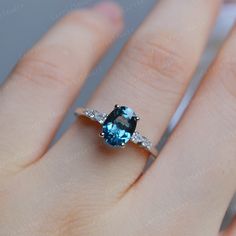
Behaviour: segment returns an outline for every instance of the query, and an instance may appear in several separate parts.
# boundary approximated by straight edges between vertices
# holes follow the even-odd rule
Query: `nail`
[[[102,1],[94,6],[93,9],[100,13],[104,15],[115,24],[119,23],[121,20],[123,15],[121,7],[116,3],[111,1]]]

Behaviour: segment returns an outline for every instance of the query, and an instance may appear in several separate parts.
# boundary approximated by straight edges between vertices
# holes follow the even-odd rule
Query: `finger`
[[[108,48],[115,36],[122,28],[122,22],[121,11],[116,4],[108,3],[103,3],[90,9],[79,10],[69,14],[65,17],[32,49],[27,53],[18,64],[6,82],[1,88],[0,97],[0,111],[1,109],[0,124],[1,131],[0,136],[0,163],[3,170],[15,171],[25,166],[39,158],[45,151],[69,107],[74,99],[85,78],[98,60]]]
[[[116,103],[127,105],[135,109],[138,115],[144,118],[140,123],[139,129],[156,143],[159,139],[181,96],[195,68],[205,44],[219,5],[217,1],[198,1],[197,8],[195,1],[184,1],[180,2],[176,0],[166,0],[161,2],[127,45],[116,64],[87,106],[103,111],[109,112]],[[120,197],[139,176],[145,164],[145,154],[131,145],[124,150],[109,150],[100,145],[102,141],[97,137],[99,130],[84,121],[80,121],[74,124],[62,138],[51,150],[40,164],[43,169],[55,174],[55,181],[62,175],[70,173],[78,182],[78,188],[90,197],[83,200],[93,204],[94,200],[99,205],[99,200],[106,201],[111,201]],[[153,62],[156,56],[160,64],[162,60],[173,60],[173,64],[165,70],[156,60],[154,64],[146,64],[146,60]],[[196,28],[190,34],[188,30],[193,24]],[[196,24],[196,19],[201,21]],[[174,39],[171,43],[168,39]],[[201,13],[201,18],[197,18]],[[138,57],[138,61],[133,58]],[[63,167],[63,171],[58,170]]]
[[[221,235],[218,236],[232,236],[236,235],[236,218],[235,218],[228,228],[223,232],[219,234]]]
[[[161,227],[160,235],[168,235],[170,231],[168,225],[175,226],[173,230],[177,230],[176,235],[217,235],[226,210],[235,191],[236,165],[236,81],[235,77],[236,53],[236,28],[235,28],[216,60],[214,64],[206,76],[205,80],[179,126],[172,136],[160,157],[159,162],[156,162],[146,175],[134,189],[130,193],[130,197],[135,198],[136,202],[135,206],[139,207],[137,203],[143,200],[147,210],[142,210],[142,217],[147,217],[151,209],[154,215],[153,220],[148,226],[154,230]]]

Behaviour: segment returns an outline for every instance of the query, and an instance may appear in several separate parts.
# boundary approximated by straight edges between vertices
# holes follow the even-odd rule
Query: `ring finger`
[[[154,143],[158,142],[177,106],[195,70],[207,40],[211,28],[213,24],[220,6],[220,1],[213,0],[209,1],[202,0],[194,1],[165,0],[160,2],[148,18],[126,46],[114,66],[87,105],[102,111],[109,112],[115,104],[127,105],[135,110],[142,119],[139,123],[139,128],[145,136],[149,137]],[[75,123],[56,145],[51,149],[40,166],[44,168],[51,173],[55,173],[55,179],[65,179],[68,174],[76,179],[80,193],[89,191],[89,198],[84,199],[88,204],[105,200],[112,201],[120,196],[137,178],[142,171],[146,160],[138,149],[130,147],[125,150],[117,151],[110,153],[99,147],[96,132],[92,126],[85,126],[84,121]],[[58,170],[63,167],[62,171]]]

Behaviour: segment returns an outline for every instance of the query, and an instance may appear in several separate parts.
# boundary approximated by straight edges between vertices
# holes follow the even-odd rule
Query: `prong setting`
[[[109,114],[92,109],[84,108],[78,108],[75,112],[75,116],[84,116],[88,118],[93,121],[95,121],[102,125],[102,129],[99,136],[104,139],[105,143],[112,147],[119,148],[125,148],[127,143],[130,142],[134,143],[150,152],[152,156],[156,159],[158,154],[158,150],[154,147],[149,139],[139,133],[136,129],[136,125],[140,118],[133,110],[126,106],[122,106],[118,105],[115,105],[116,111],[115,109]]]

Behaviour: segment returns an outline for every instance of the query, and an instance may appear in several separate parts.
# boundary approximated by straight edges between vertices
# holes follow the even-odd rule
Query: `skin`
[[[63,235],[72,236],[139,236],[143,235],[154,236],[158,235],[169,236],[217,236],[226,210],[235,191],[236,183],[236,28],[232,30],[214,62],[207,73],[203,82],[186,113],[156,161],[144,175],[140,176],[149,154],[131,145],[125,149],[112,151],[103,146],[96,134],[100,131],[97,126],[83,119],[76,120],[56,144],[49,146],[66,113],[78,94],[80,89],[89,73],[122,30],[124,23],[121,9],[115,3],[103,3],[92,8],[74,11],[63,18],[22,58],[0,89],[0,235],[8,236],[59,236]],[[124,104],[133,108],[142,119],[139,123],[139,129],[155,143],[159,141],[170,119],[177,107],[198,64],[221,5],[220,0],[161,0],[126,45],[114,65],[86,106],[109,112],[115,104]],[[221,236],[234,236],[236,231],[235,221]]]

